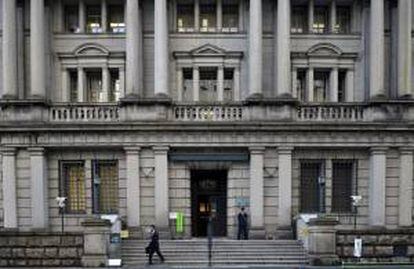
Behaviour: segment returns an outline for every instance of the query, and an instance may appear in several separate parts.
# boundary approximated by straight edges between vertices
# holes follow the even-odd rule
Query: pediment
[[[222,56],[226,54],[226,52],[225,50],[215,46],[209,44],[205,44],[207,45],[204,45],[191,51],[191,55],[196,56]]]
[[[342,53],[342,51],[337,47],[331,44],[325,43],[321,44],[318,44],[312,47],[308,50],[307,55],[312,56],[340,56]]]
[[[100,45],[96,44],[88,44],[78,47],[74,52],[74,54],[77,56],[107,56],[109,55],[109,51],[104,47]]]

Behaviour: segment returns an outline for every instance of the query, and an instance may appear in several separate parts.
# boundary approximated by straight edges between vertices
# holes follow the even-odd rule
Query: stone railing
[[[54,104],[49,111],[49,120],[53,122],[113,122],[119,120],[119,108],[117,105],[103,104]]]
[[[362,105],[346,104],[319,104],[317,105],[302,105],[298,107],[297,116],[297,121],[364,121],[364,108]]]
[[[176,106],[173,110],[174,120],[181,121],[240,121],[244,119],[243,114],[243,106],[231,105],[228,106],[224,105],[217,105],[213,106],[205,105],[182,105]]]

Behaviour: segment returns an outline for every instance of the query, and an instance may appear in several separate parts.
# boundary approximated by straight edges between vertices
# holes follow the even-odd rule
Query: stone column
[[[102,69],[102,93],[103,97],[101,100],[104,102],[108,102],[109,100],[110,84],[110,72],[108,66],[104,66]]]
[[[333,218],[317,218],[309,220],[308,252],[310,263],[313,265],[336,265],[339,260],[338,256],[336,253],[336,226],[339,222]]]
[[[199,78],[199,68],[198,66],[194,66],[193,69],[193,101],[196,102],[200,101],[199,94],[200,89]]]
[[[309,33],[313,33],[314,16],[314,0],[309,0],[308,3],[308,31]]]
[[[331,0],[330,17],[330,32],[332,33],[336,33],[336,22],[337,20],[336,15],[337,9],[336,0]]]
[[[169,193],[168,170],[168,146],[158,146],[153,148],[154,152],[155,164],[155,186],[154,190],[155,198],[155,216],[156,226],[162,229],[168,228],[169,224]]]
[[[37,147],[35,148],[29,148],[30,156],[30,168],[31,188],[31,192],[32,228],[35,229],[44,229],[48,228],[48,222],[49,218],[48,209],[48,204],[49,200],[48,193],[48,186],[47,163],[44,148]]]
[[[378,226],[380,227],[385,226],[385,218],[386,180],[386,156],[387,148],[383,147],[371,147],[370,169],[369,200],[369,224],[372,226]]]
[[[278,220],[279,226],[283,228],[288,227],[290,228],[291,224],[292,213],[291,209],[292,205],[292,153],[293,147],[278,147],[278,173],[279,185],[278,192],[279,190],[278,206],[279,204],[278,213]]]
[[[346,73],[346,90],[345,97],[346,102],[354,102],[354,70],[352,69],[348,69]]]
[[[176,71],[177,79],[176,84],[177,82],[177,100],[179,101],[183,101],[183,69],[180,67],[178,67]]]
[[[380,0],[375,1],[371,1],[370,28],[370,62],[369,66],[370,70],[370,98],[374,98],[381,97],[385,96],[384,79],[384,1]]]
[[[399,0],[398,3],[398,90],[399,96],[412,96],[412,82],[411,84],[412,76],[412,33],[412,0]]]
[[[154,70],[157,70],[154,73],[154,95],[168,96],[168,62],[169,64],[168,55],[168,44],[167,9],[167,5],[166,0],[155,0],[155,4],[154,31]]]
[[[86,6],[84,0],[79,0],[79,31],[80,33],[84,33],[86,30]]]
[[[108,15],[107,0],[102,0],[101,3],[101,24],[102,24],[101,28],[103,33],[106,33],[108,30]]]
[[[126,26],[127,30],[126,37],[126,92],[125,91],[126,98],[137,98],[142,92],[142,81],[143,79],[141,69],[142,71],[142,63],[143,59],[142,54],[142,49],[143,45],[142,38],[142,25],[141,18],[139,10],[139,0],[127,0],[126,5],[127,5],[126,12]]]
[[[70,73],[68,69],[66,68],[62,68],[62,74],[61,72],[62,78],[61,84],[62,86],[62,94],[61,101],[64,102],[68,102],[72,101],[70,99],[71,94],[70,92],[71,88],[70,81]]]
[[[125,96],[125,67],[120,67],[119,70],[120,87],[120,98],[124,98]]]
[[[329,93],[330,93],[329,101],[332,102],[338,102],[338,69],[339,68],[335,67],[331,69],[330,76],[330,89]]]
[[[307,101],[309,102],[313,102],[314,100],[314,71],[313,67],[309,67],[307,71],[307,83],[306,88],[307,86],[307,92],[305,96],[307,97]]]
[[[53,7],[54,8],[53,21],[55,25],[54,26],[54,31],[57,32],[61,33],[64,32],[64,7],[62,1],[64,0],[56,0]]]
[[[40,99],[46,99],[46,64],[45,43],[45,23],[44,0],[31,0],[30,5],[30,48],[31,92],[31,98]]]
[[[199,0],[194,0],[194,30],[195,32],[199,32],[200,28],[200,13],[199,4]]]
[[[2,148],[2,160],[3,182],[3,199],[4,221],[4,228],[18,228],[17,205],[17,194],[16,161],[16,148]],[[7,2],[6,0],[2,3]]]
[[[234,97],[234,101],[239,101],[241,100],[240,85],[240,67],[236,67],[234,68],[233,81],[233,87]]]
[[[244,11],[244,0],[240,0],[242,1],[239,1],[239,16],[238,25],[239,29],[238,30],[239,32],[243,32],[244,30],[244,17],[245,19],[244,14],[245,16]]]
[[[220,102],[224,101],[224,70],[223,66],[219,66],[218,68],[217,75],[217,100]]]
[[[3,6],[2,21],[3,25],[2,48],[3,56],[2,60],[3,66],[2,70],[3,76],[3,94],[2,98],[7,99],[17,99],[18,95],[17,68],[17,23],[16,16],[17,18],[16,7],[16,0],[5,0],[3,2]]]
[[[262,95],[262,64],[263,60],[262,49],[262,0],[250,0],[249,32],[249,95]]]
[[[222,0],[217,0],[217,4],[216,15],[217,18],[216,23],[217,32],[221,32],[222,31],[223,21],[222,22],[223,16],[223,11],[222,7],[223,5]]]
[[[295,67],[293,68],[292,69],[292,73],[291,77],[292,81],[291,83],[292,87],[292,95],[295,99],[296,98],[300,99],[300,96],[298,96],[297,87],[297,81],[298,71],[296,67]]]
[[[251,225],[251,230],[250,228],[252,238],[264,238],[264,180],[263,176],[264,162],[264,147],[251,147],[250,150],[250,203]]]
[[[414,148],[401,148],[400,151],[400,169],[399,192],[399,226],[404,226],[411,227],[413,223],[412,219],[413,195],[413,154]]]
[[[292,97],[290,85],[291,74],[290,47],[290,4],[291,6],[290,0],[285,0],[283,1],[277,1],[277,42],[277,59],[276,66],[277,72],[276,76],[275,76],[277,80],[276,89],[279,96]]]
[[[125,147],[126,160],[126,164],[127,192],[127,221],[128,227],[140,227],[140,209],[141,205],[140,198],[140,147]]]
[[[83,68],[82,67],[78,67],[78,87],[77,91],[78,95],[78,102],[84,102],[85,100],[86,83],[85,72]]]

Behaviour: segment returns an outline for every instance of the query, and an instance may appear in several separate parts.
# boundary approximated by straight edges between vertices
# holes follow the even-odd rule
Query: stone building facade
[[[236,215],[240,207],[245,206],[250,216],[251,235],[260,238],[274,238],[288,236],[295,218],[299,213],[320,213],[338,218],[342,229],[353,229],[356,215],[357,230],[380,226],[389,229],[410,227],[413,223],[413,123],[414,119],[412,51],[412,1],[406,0],[122,0],[2,0],[2,48],[0,118],[1,157],[0,182],[0,227],[6,229],[59,231],[61,221],[55,197],[66,196],[65,229],[74,232],[82,230],[81,222],[86,218],[103,214],[118,214],[133,232],[153,223],[173,236],[176,232],[170,212],[178,212],[184,215],[184,238],[204,236],[208,215],[214,215],[215,235],[233,238],[236,232]],[[360,195],[362,199],[357,211],[352,205],[351,195]]]

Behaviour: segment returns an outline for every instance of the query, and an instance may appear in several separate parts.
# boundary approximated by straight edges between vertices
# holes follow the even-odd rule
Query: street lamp
[[[56,201],[58,205],[59,209],[59,212],[61,216],[61,228],[62,234],[64,231],[64,212],[65,210],[67,197],[56,197]]]
[[[354,208],[354,231],[356,231],[357,217],[357,207],[359,206],[362,199],[362,196],[358,195],[352,195],[351,197],[352,201],[352,205]],[[362,239],[358,236],[356,236],[354,240],[354,258],[355,256],[358,260],[361,258],[362,254]]]

